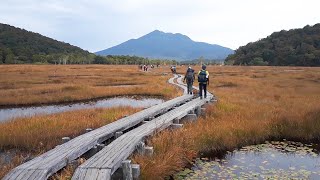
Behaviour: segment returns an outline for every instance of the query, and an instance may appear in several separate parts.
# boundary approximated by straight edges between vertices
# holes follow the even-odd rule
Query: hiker
[[[199,90],[199,95],[201,100],[202,98],[202,91],[204,91],[204,98],[208,97],[207,96],[207,85],[209,85],[209,73],[210,72],[206,71],[206,66],[204,65],[202,65],[202,68],[198,73]]]
[[[188,94],[193,94],[192,90],[194,89],[192,88],[195,77],[194,70],[189,66],[186,73],[184,79],[184,83],[186,80],[187,84],[187,90]]]
[[[170,68],[173,74],[176,74],[176,68],[177,67],[173,66]]]

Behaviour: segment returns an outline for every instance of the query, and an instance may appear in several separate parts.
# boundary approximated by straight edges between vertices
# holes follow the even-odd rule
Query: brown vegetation
[[[0,123],[0,149],[9,149],[16,148],[22,150],[37,152],[48,150],[59,144],[62,137],[75,137],[85,132],[85,128],[97,128],[112,122],[120,118],[125,115],[131,114],[139,110],[128,107],[114,107],[116,108],[100,109],[94,109],[80,110],[49,115],[37,116],[29,118],[22,118],[4,123]]]
[[[96,98],[116,96],[138,95],[161,96],[165,98],[171,98],[183,93],[178,88],[168,85],[166,82],[170,76],[164,76],[163,73],[171,71],[168,67],[158,68],[145,72],[140,71],[137,66],[84,65],[72,65],[68,66],[54,65],[2,65],[0,68],[0,106],[4,107],[16,105],[48,104],[65,102],[86,100]],[[86,128],[97,128],[114,121],[125,115],[131,114],[140,110],[127,107],[120,107],[116,108],[81,110],[50,115],[46,115],[29,118],[22,118],[7,122],[0,123],[0,151],[19,149],[11,164],[0,161],[0,178],[4,176],[9,170],[20,164],[29,156],[33,156],[44,152],[58,145],[64,136],[74,137],[84,133]],[[138,86],[123,86],[119,87],[119,85],[140,85]]]
[[[171,86],[167,86],[168,76],[163,76],[162,73],[171,71],[168,67],[158,68],[146,73],[139,70],[137,66],[123,65],[65,65],[67,66],[59,65],[0,65],[0,106],[28,105],[37,104],[50,104],[86,100],[96,98],[117,96],[132,95],[161,96],[168,99],[173,97],[182,92]],[[123,86],[119,89],[118,85],[140,85],[138,86]]]
[[[84,133],[86,128],[97,128],[112,122],[126,115],[132,114],[142,109],[135,109],[128,107],[115,107],[117,108],[80,110],[50,115],[38,116],[30,118],[22,118],[0,124],[0,150],[5,151],[15,149],[19,149],[11,163],[0,162],[0,178],[4,176],[8,171],[22,163],[26,158],[40,154],[52,148],[61,143],[61,138],[66,136],[69,137],[75,137]]]
[[[186,125],[183,129],[172,131],[164,131],[149,140],[149,144],[155,148],[155,155],[151,157],[134,156],[133,160],[142,166],[142,178],[147,179],[162,179],[185,167],[197,156],[207,154],[215,154],[246,145],[258,143],[272,139],[287,139],[307,141],[318,141],[320,136],[320,68],[270,67],[215,67],[208,67],[211,76],[209,90],[219,98],[217,105],[208,105],[206,116],[199,119],[198,123]],[[7,144],[0,144],[4,147],[15,147],[29,149],[47,149],[54,146],[45,138],[31,137],[37,134],[46,132],[42,130],[41,122],[59,117],[66,123],[59,124],[57,119],[51,123],[57,123],[59,127],[74,128],[69,126],[69,119],[74,120],[76,126],[84,125],[77,130],[79,134],[89,126],[94,127],[91,123],[98,119],[104,123],[109,123],[105,120],[118,118],[102,118],[103,114],[108,114],[114,110],[104,110],[103,109],[73,112],[58,115],[54,115],[32,118],[33,125],[24,124],[30,120],[25,120],[23,124],[13,126],[13,124],[0,124],[1,136]],[[144,73],[137,71],[137,67],[130,66],[126,68],[113,66],[114,72],[127,70],[133,74],[125,76],[122,81],[111,80],[116,86],[121,82],[140,84],[143,87],[125,87],[129,94],[135,91],[150,95],[161,95],[167,97],[178,96],[180,90],[164,84],[170,76],[162,76],[161,72],[169,72],[169,68],[157,69],[150,73]],[[100,76],[108,66],[96,66],[60,66],[75,74],[82,75],[72,81],[72,78],[60,78],[55,82],[62,83],[64,88],[61,92],[77,91],[73,87],[85,87],[94,92],[95,84],[100,88],[113,88],[109,86],[102,86],[105,82],[104,76]],[[32,141],[25,144],[18,140],[9,142],[8,136],[3,136],[3,130],[20,126],[27,126],[22,128],[23,136],[16,132],[16,137],[23,138],[24,135]],[[122,112],[126,109],[114,109],[120,117],[125,114],[133,113],[135,109],[128,112]],[[75,136],[77,133],[62,135],[58,138],[54,132],[47,132],[55,137],[57,144],[62,136]],[[91,72],[84,69],[96,69],[96,73],[91,75],[100,77],[84,79]],[[61,97],[60,93],[52,91],[52,93],[44,93],[49,97],[53,94],[52,99]],[[33,101],[29,103],[50,103],[55,101]],[[178,73],[184,74],[185,67],[178,67]],[[18,83],[13,83],[13,91],[18,90]],[[76,95],[73,100],[77,98],[81,99],[84,97]],[[81,95],[87,92],[80,89]],[[14,104],[19,104],[22,102],[17,100]],[[29,66],[22,66],[18,68],[28,68]],[[133,73],[140,78],[135,79]],[[27,98],[22,94],[20,98]],[[36,69],[39,66],[30,66]],[[95,127],[102,126],[97,123]],[[0,90],[0,94],[6,92]],[[28,96],[37,99],[36,96]],[[36,146],[30,146],[31,142]],[[71,172],[66,170],[67,175]],[[82,68],[77,70],[71,68]],[[30,72],[26,70],[26,75]],[[7,133],[14,132],[8,130]],[[49,69],[56,66],[48,67]],[[111,94],[116,92],[110,91]],[[1,83],[1,87],[5,86]],[[47,87],[43,86],[39,89]]]
[[[155,148],[155,155],[150,158],[142,156],[134,156],[133,160],[141,165],[143,179],[148,179],[156,177],[162,179],[185,167],[197,156],[202,155],[214,155],[246,145],[260,143],[266,140],[284,138],[294,140],[319,142],[320,138],[320,83],[317,82],[320,76],[320,68],[269,67],[209,67],[208,69],[211,75],[211,83],[208,89],[212,92],[219,98],[219,102],[215,105],[208,105],[206,116],[201,118],[196,124],[186,125],[183,129],[175,131],[165,131],[150,139],[149,144]]]

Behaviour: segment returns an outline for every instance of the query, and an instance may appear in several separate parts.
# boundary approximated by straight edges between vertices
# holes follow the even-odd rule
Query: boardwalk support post
[[[171,125],[170,126],[170,127],[172,130],[177,129],[183,128],[183,124],[173,124]]]
[[[145,143],[141,141],[137,144],[136,148],[138,153],[138,154],[143,155],[145,154]]]
[[[86,130],[86,134],[87,133],[93,130],[92,128],[87,128]]]
[[[188,114],[180,120],[180,122],[187,123],[193,122],[197,120],[197,115],[195,114]]]
[[[78,161],[77,160],[73,160],[69,162],[68,163],[68,164],[72,169],[76,169],[79,165]]]
[[[154,151],[153,147],[146,146],[145,149],[145,155],[148,156],[152,156]]]
[[[201,114],[201,106],[199,106],[195,108],[195,111],[194,111],[198,118]]]
[[[116,132],[115,135],[115,139],[119,138],[122,134],[123,136],[123,132],[119,131],[121,132]]]
[[[96,144],[94,147],[87,152],[87,155],[90,157],[94,156],[98,151],[98,147]]]
[[[134,164],[130,165],[132,166],[132,172],[133,180],[138,180],[140,176],[140,165],[138,164]]]
[[[181,121],[177,118],[173,120],[174,125],[175,124],[179,124],[180,122]]]
[[[125,180],[133,180],[132,171],[131,160],[124,160],[123,162],[122,160],[122,164],[123,178]]]
[[[69,141],[70,139],[70,137],[62,137],[62,144],[63,144]]]
[[[105,144],[97,144],[97,151],[98,151],[102,150],[105,146]]]

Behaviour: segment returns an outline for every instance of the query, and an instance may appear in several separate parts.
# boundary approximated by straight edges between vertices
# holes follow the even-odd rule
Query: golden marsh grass
[[[88,100],[96,98],[131,95],[158,96],[166,98],[172,98],[181,93],[178,89],[167,84],[168,76],[163,76],[162,73],[171,71],[168,67],[164,67],[156,68],[148,72],[140,71],[137,66],[129,65],[68,65],[64,66],[60,65],[0,65],[0,106],[28,105],[41,104],[51,104],[65,102]],[[120,86],[122,85],[137,85],[135,86]]]
[[[150,158],[142,156],[134,156],[133,160],[142,166],[142,179],[149,179],[157,176],[157,179],[162,179],[182,169],[192,161],[196,156],[203,155],[213,155],[240,147],[246,145],[260,143],[266,140],[284,138],[294,140],[319,142],[320,136],[320,68],[274,67],[207,67],[211,75],[209,90],[219,97],[219,102],[215,105],[211,105],[207,106],[207,112],[205,117],[200,118],[198,122],[194,124],[188,124],[183,129],[173,132],[169,131],[165,131],[150,139],[149,144],[155,148],[155,154]]]
[[[82,65],[54,66],[56,65],[2,65],[0,68],[0,106],[4,107],[9,106],[15,106],[58,103],[87,100],[97,98],[117,96],[129,96],[133,95],[152,96],[160,96],[166,99],[174,97],[183,93],[177,88],[166,83],[170,76],[162,75],[170,71],[169,67],[157,68],[147,72],[140,71],[137,66]],[[28,118],[20,118],[12,121],[0,123],[0,150],[3,151],[15,149],[20,149],[11,164],[0,162],[0,178],[4,176],[9,170],[22,163],[25,159],[23,154],[36,155],[51,149],[60,143],[63,136],[75,137],[85,132],[85,128],[97,128],[140,110],[127,107],[118,107],[116,108],[80,110],[50,115],[45,115]]]
[[[164,131],[148,140],[148,144],[154,147],[156,153],[151,157],[133,155],[133,160],[141,165],[143,179],[162,179],[171,175],[191,163],[196,156],[210,154],[212,155],[246,145],[258,143],[272,139],[287,139],[318,142],[320,135],[320,68],[280,67],[254,67],[208,66],[210,77],[209,91],[213,92],[219,99],[217,105],[207,105],[206,116],[201,118],[194,124],[186,124],[183,129],[172,131]],[[84,96],[76,95],[69,100],[86,99],[88,91],[95,92],[90,97],[108,96],[113,93],[123,95],[118,92],[107,91],[110,86],[103,86],[106,80],[105,76],[94,77],[104,73],[104,66],[94,65],[90,66],[75,66],[63,67],[69,70],[60,74],[70,73],[81,75],[80,78],[61,77],[55,81],[57,84],[62,83],[61,89],[45,94],[49,97],[45,100],[40,100],[34,95],[22,96],[12,104],[22,104],[21,99],[35,97],[26,104],[61,102],[62,97],[68,95],[68,91],[78,91]],[[126,81],[126,83],[142,84],[143,86],[126,88],[128,94],[140,92],[145,95],[160,95],[168,98],[178,96],[182,91],[178,89],[164,84],[170,76],[162,76],[162,72],[169,72],[169,68],[157,69],[150,73],[139,72],[137,67],[129,66],[130,73],[136,74],[139,78]],[[45,143],[48,139],[36,139],[32,142],[37,146],[24,145],[19,139],[10,145],[3,145],[3,147],[16,147],[30,149],[48,149],[53,146]],[[95,117],[103,110],[93,110],[83,114],[71,112],[85,118],[78,124],[85,124],[78,133],[82,132]],[[30,82],[20,86],[18,82],[11,85],[9,79],[6,86],[11,88],[13,94],[21,89],[35,88],[38,84],[27,87]],[[91,69],[96,69],[96,73],[90,78],[86,79],[83,73],[70,68]],[[41,90],[46,92],[51,89],[46,86],[39,85]],[[177,67],[178,73],[184,74],[185,67]],[[96,86],[105,90],[104,94],[94,90]],[[116,71],[127,66],[112,66]],[[46,117],[35,117],[40,123]],[[124,115],[123,109],[119,109],[119,116]],[[131,74],[121,81],[135,77]],[[38,123],[34,123],[34,129],[39,129]],[[21,69],[15,71],[16,74],[20,73]],[[144,90],[145,83],[149,85]],[[25,70],[25,75],[30,71]],[[84,88],[79,90],[79,85]],[[21,137],[18,132],[16,137]],[[56,141],[60,141],[61,135]],[[26,133],[27,137],[33,138]],[[41,129],[34,133],[43,131]],[[58,125],[63,126],[70,128],[66,125]],[[94,117],[90,117],[91,112]],[[131,113],[137,110],[132,110]]]

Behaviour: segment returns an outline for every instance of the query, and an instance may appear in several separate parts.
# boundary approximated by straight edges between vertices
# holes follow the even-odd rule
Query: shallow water
[[[84,103],[79,103],[59,105],[53,105],[33,107],[13,108],[4,109],[0,109],[0,122],[2,122],[21,117],[30,117],[35,115],[46,114],[50,114],[69,111],[76,110],[84,109],[99,108],[113,107],[122,106],[139,107],[143,107],[143,108],[152,106],[158,104],[162,103],[164,101],[161,99],[151,98],[147,98],[137,99],[121,97],[122,98],[112,98],[95,101],[88,102]]]
[[[175,175],[175,179],[320,179],[320,157],[317,150],[313,148],[316,144],[303,144],[298,142],[286,141],[281,142],[275,141],[269,142],[258,145],[247,146],[235,151],[227,153],[224,158],[220,159],[209,160],[205,158],[197,159],[194,165],[191,169],[187,169]]]

